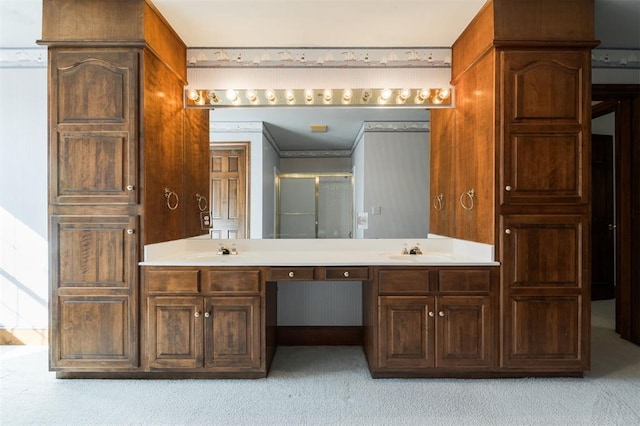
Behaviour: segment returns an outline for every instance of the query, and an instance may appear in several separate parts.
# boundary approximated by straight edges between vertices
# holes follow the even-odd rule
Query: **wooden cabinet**
[[[50,250],[50,287],[51,369],[57,371],[58,377],[71,376],[75,373],[123,373],[139,369],[138,268],[142,245],[200,234],[196,193],[207,193],[208,114],[203,110],[186,113],[183,108],[183,88],[186,83],[186,47],[151,4],[143,0],[125,2],[84,2],[80,0],[45,0],[43,4],[43,43],[49,46],[49,211],[51,227]],[[198,171],[184,178],[184,164]]]
[[[378,377],[461,375],[469,372],[488,371],[495,367],[496,352],[495,343],[495,317],[497,310],[495,303],[497,268],[471,269],[417,267],[400,269],[377,268],[372,295],[367,303],[377,299],[377,309],[373,314],[376,323],[374,336],[370,335],[364,340],[373,338],[373,342],[364,342],[372,375]]]
[[[209,373],[218,373],[220,377],[227,375],[234,377],[245,374],[249,377],[260,377],[266,375],[266,349],[263,345],[263,290],[261,269],[144,267],[144,292],[146,299],[144,345],[145,351],[144,366],[147,371],[187,371]]]
[[[591,218],[590,182],[591,48],[595,46],[593,4],[558,2],[554,0],[492,0],[486,4],[452,46],[452,74],[456,103],[455,111],[432,110],[432,153],[431,182],[439,186],[432,189],[432,197],[448,185],[454,187],[457,196],[469,186],[475,189],[475,206],[470,210],[454,208],[431,215],[430,232],[494,245],[501,268],[502,369],[506,372],[555,373],[579,373],[588,369],[589,337],[589,294],[591,245],[586,232]],[[533,22],[545,22],[541,27]]]

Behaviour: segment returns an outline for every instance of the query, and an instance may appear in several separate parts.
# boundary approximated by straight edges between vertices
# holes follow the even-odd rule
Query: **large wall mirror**
[[[248,238],[425,238],[429,231],[429,111],[423,108],[293,107],[270,107],[266,108],[221,108],[210,111],[210,138],[212,149],[221,144],[243,143],[250,145],[247,175],[248,188],[246,197],[247,233]],[[337,217],[349,219],[347,223]]]

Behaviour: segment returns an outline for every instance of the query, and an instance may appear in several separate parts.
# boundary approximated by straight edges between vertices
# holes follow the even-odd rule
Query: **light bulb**
[[[226,98],[231,102],[235,102],[238,98],[237,92],[233,89],[228,89],[225,94]]]
[[[372,95],[372,93],[371,89],[363,89],[361,95],[361,100],[363,103],[367,103],[370,99]]]
[[[267,89],[266,91],[265,89],[265,96],[270,103],[275,103],[276,99],[277,100],[276,96],[275,91],[271,89]]]
[[[352,98],[352,96],[353,94],[351,89],[344,89],[342,93],[342,102],[346,104],[350,103]]]
[[[287,102],[287,103],[291,104],[295,102],[295,94],[293,90],[289,89],[288,88],[285,92],[285,98]]]
[[[418,94],[418,99],[422,102],[423,102],[429,98],[430,94],[430,89],[421,89]]]
[[[383,101],[386,101],[390,99],[392,95],[392,91],[389,89],[383,89],[380,96]]]
[[[304,91],[304,95],[305,103],[310,104],[312,104],[314,101],[314,91],[311,89],[307,89]]]
[[[258,97],[256,91],[251,89],[246,91],[245,96],[250,103],[255,103],[258,101]]]
[[[199,100],[198,99],[200,96],[198,91],[194,89],[189,89],[187,92],[187,98],[193,101]]]
[[[323,92],[323,99],[325,103],[330,103],[332,100],[333,94],[332,89],[325,89]]]
[[[444,88],[439,90],[438,97],[439,98],[442,100],[443,100],[447,99],[450,95],[450,91],[448,88]]]

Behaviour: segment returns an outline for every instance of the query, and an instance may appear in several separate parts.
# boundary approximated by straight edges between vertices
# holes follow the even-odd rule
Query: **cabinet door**
[[[481,296],[460,296],[446,297],[437,297],[436,322],[436,366],[441,367],[488,367],[493,364],[492,351],[493,332],[490,298]]]
[[[557,368],[583,370],[589,366],[590,317],[589,312],[589,275],[587,269],[589,228],[587,219],[576,215],[549,215],[545,216],[508,216],[502,218],[503,239],[502,250],[503,272],[504,340],[505,366],[545,370],[552,370]]]
[[[589,51],[564,51],[551,52],[547,50],[538,52],[528,50],[502,52],[500,61],[503,72],[502,86],[504,101],[503,119],[505,126],[502,143],[501,162],[504,166],[504,172],[500,174],[501,182],[501,205],[580,204],[589,203],[588,183],[589,157],[588,140],[584,140],[590,114],[589,77]]]
[[[378,356],[380,367],[390,369],[414,369],[434,366],[433,347],[434,342],[433,329],[434,317],[430,316],[434,310],[434,297],[422,296],[379,296],[379,319],[378,332],[379,352]]]
[[[137,152],[138,54],[131,51],[108,51],[72,50],[74,51],[52,51],[50,71],[51,75],[50,106],[51,115],[50,156],[50,177],[49,196],[51,204],[135,204],[137,200]]]
[[[138,366],[137,266],[135,262],[137,254],[137,216],[71,216],[53,215],[50,221],[50,266],[51,370],[73,367],[105,369]]]
[[[146,345],[147,361],[147,367],[152,369],[173,368],[197,368],[203,366],[203,297],[149,297],[147,303]]]
[[[257,369],[261,366],[260,300],[259,296],[250,297],[223,296],[219,297],[209,297],[205,299],[206,314],[205,323],[205,367],[219,369],[236,369],[240,368]]]

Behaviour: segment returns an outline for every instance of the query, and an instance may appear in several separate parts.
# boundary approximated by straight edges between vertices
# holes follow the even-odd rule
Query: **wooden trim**
[[[277,344],[284,346],[336,346],[340,345],[353,346],[359,346],[363,345],[363,327],[359,326],[277,326]]]
[[[640,85],[618,84],[597,84],[592,86],[592,100],[603,101],[592,108],[592,119],[610,112],[615,112],[615,147],[617,214],[616,220],[617,228],[616,291],[616,330],[622,338],[640,345],[640,266],[636,260],[640,257],[640,245],[635,243],[640,237],[640,226],[638,226],[638,209],[640,199],[637,195],[640,191],[640,176],[633,166],[640,161],[640,127],[634,119],[640,111]]]

